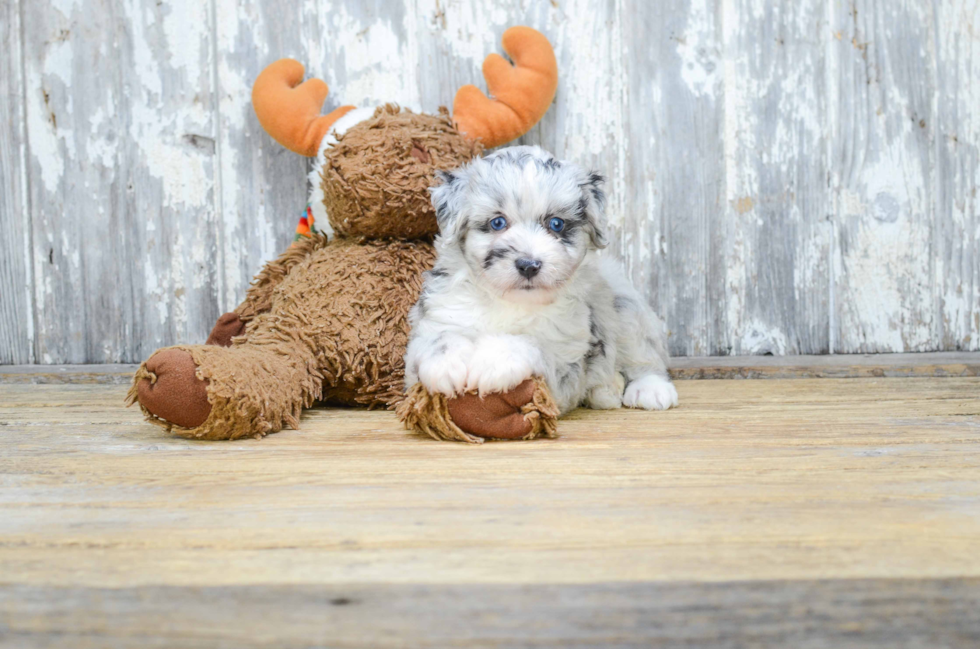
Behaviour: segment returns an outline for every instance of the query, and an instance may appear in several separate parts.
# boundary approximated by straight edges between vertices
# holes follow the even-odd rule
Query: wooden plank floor
[[[473,446],[436,442],[401,431],[392,413],[320,409],[306,413],[302,428],[257,440],[211,443],[170,438],[122,405],[124,386],[0,384],[0,645],[7,647],[435,647],[598,646],[977,647],[980,638],[980,377],[679,381],[681,408],[664,413],[578,411],[561,422],[561,439]]]

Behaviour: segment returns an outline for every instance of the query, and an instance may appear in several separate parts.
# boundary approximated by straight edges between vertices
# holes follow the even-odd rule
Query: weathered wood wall
[[[531,24],[553,39],[562,77],[555,106],[525,140],[596,167],[609,175],[613,248],[669,324],[674,355],[904,351],[980,349],[980,3],[976,0],[533,0],[484,2],[447,0],[0,0],[0,363],[131,362],[170,342],[203,340],[217,314],[237,304],[257,267],[286,246],[305,198],[306,161],[278,147],[260,130],[249,105],[249,86],[263,65],[280,56],[295,56],[332,86],[328,106],[396,101],[430,110],[451,102],[456,87],[481,80],[480,63],[510,24]]]

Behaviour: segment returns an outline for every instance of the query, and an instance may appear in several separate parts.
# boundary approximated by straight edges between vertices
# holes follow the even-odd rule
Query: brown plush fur
[[[298,240],[276,259],[266,263],[253,280],[246,294],[246,298],[235,310],[242,320],[247,322],[259,314],[268,311],[271,307],[273,290],[278,286],[294,267],[304,260],[311,254],[329,243],[327,237],[321,233],[313,233],[309,237]]]
[[[321,179],[325,205],[331,225],[338,236],[414,239],[432,237],[439,231],[428,190],[435,182],[435,170],[455,168],[483,151],[479,144],[463,137],[454,128],[444,108],[439,115],[416,114],[389,104],[378,108],[373,117],[352,127],[326,153]]]
[[[314,248],[288,271],[268,294],[269,308],[248,320],[244,337],[235,338],[231,347],[201,345],[175,347],[190,352],[198,368],[197,377],[207,382],[212,413],[198,428],[178,430],[183,435],[208,439],[228,439],[276,432],[286,424],[297,428],[300,411],[322,398],[336,404],[393,407],[403,396],[404,356],[409,330],[407,313],[421,291],[422,272],[434,264],[434,249],[428,241],[337,240]],[[267,267],[266,277],[275,276],[275,270]]]

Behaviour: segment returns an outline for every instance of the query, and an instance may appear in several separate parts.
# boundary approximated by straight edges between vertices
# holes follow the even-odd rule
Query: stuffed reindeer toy
[[[493,53],[482,64],[491,99],[473,86],[462,86],[455,98],[452,117],[444,107],[436,114],[415,113],[392,104],[374,108],[343,106],[324,116],[319,113],[329,90],[318,78],[303,82],[304,66],[290,58],[277,61],[261,72],[253,87],[253,106],[263,128],[284,147],[317,160],[311,173],[310,205],[297,242],[277,259],[265,264],[235,312],[222,315],[205,345],[178,345],[158,350],[138,369],[129,396],[150,420],[181,436],[212,440],[260,436],[299,425],[301,411],[319,401],[338,405],[395,408],[408,428],[442,439],[475,442],[488,438],[529,438],[554,435],[558,412],[542,379],[530,379],[509,392],[487,395],[463,394],[453,398],[427,392],[419,384],[406,396],[404,359],[409,330],[408,313],[419,297],[425,272],[433,267],[437,219],[428,194],[438,171],[452,169],[527,132],[547,111],[557,88],[557,67],[553,51],[545,36],[525,26],[506,30],[502,45],[514,64]]]

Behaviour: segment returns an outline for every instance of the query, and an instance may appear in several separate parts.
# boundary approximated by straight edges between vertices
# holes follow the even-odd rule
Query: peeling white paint
[[[135,76],[141,86],[149,93],[158,97],[163,93],[162,77],[147,32],[148,27],[152,28],[155,21],[152,11],[148,11],[139,0],[126,0],[123,6],[129,28],[131,32],[131,40],[133,44],[133,55]]]
[[[744,324],[739,345],[742,354],[757,355],[771,354],[776,355],[784,355],[790,352],[784,332],[765,323],[753,320]]]
[[[919,292],[925,287],[916,286],[916,271],[908,262],[917,247],[915,228],[907,218],[885,226],[866,224],[858,226],[855,240],[850,243],[850,253],[838,260],[838,276],[847,277],[847,300],[844,306],[846,317],[843,322],[859,323],[856,328],[842,332],[845,339],[863,347],[862,351],[882,351],[895,352],[918,349],[920,345],[928,344],[931,322],[911,322],[916,312],[908,308],[910,291],[905,287],[910,287]]]
[[[44,65],[43,70],[45,75],[58,79],[67,87],[71,86],[73,79],[74,53],[72,44],[66,39],[54,39],[48,46],[44,54]],[[69,94],[68,99],[72,99]]]
[[[54,193],[58,189],[64,169],[64,158],[61,152],[59,142],[63,141],[59,136],[57,128],[51,123],[49,111],[43,100],[44,89],[36,86],[27,92],[27,127],[30,135],[31,151],[31,158],[40,168],[40,177],[47,192]]]
[[[71,18],[73,13],[81,4],[81,0],[49,0],[52,9],[60,13],[65,18]]]
[[[164,205],[176,208],[205,206],[208,202],[212,181],[202,158],[188,157],[185,148],[167,144],[162,137],[147,142],[143,149],[146,168],[152,176],[162,181],[164,196]]]
[[[372,24],[365,24],[349,14],[344,7],[340,7],[331,17],[333,38],[345,64],[343,71],[345,80],[336,91],[345,102],[357,106],[370,106],[392,101],[416,111],[422,110],[414,66],[407,66],[403,63],[408,59],[400,34],[405,32],[382,19]]]
[[[932,145],[922,140],[934,118],[935,100],[928,96],[928,89],[936,80],[930,76],[910,84],[908,79],[921,65],[926,72],[933,70],[922,62],[932,58],[933,11],[911,4],[896,7],[894,35],[889,39],[875,31],[880,25],[864,16],[860,6],[856,23],[852,15],[836,16],[843,24],[838,48],[842,75],[855,74],[856,96],[847,98],[855,107],[838,115],[842,131],[850,134],[850,141],[839,143],[843,166],[838,207],[838,239],[834,268],[840,346],[846,351],[923,351],[938,348],[941,325],[936,309],[940,307],[934,282],[936,261],[932,227],[934,168]],[[917,39],[921,47],[903,49],[896,44],[912,45]]]
[[[680,76],[692,94],[698,96],[714,94],[717,84],[716,78],[719,71],[716,59],[717,46],[714,16],[716,2],[709,0],[689,0],[688,11],[688,23],[683,33],[675,36],[678,43],[677,52],[681,59]]]
[[[0,276],[3,287],[0,291],[0,363],[32,363],[36,361],[34,350],[35,333],[32,300],[34,288],[31,245],[32,223],[28,178],[32,165],[27,147],[26,121],[23,108],[24,68],[21,52],[22,33],[19,9],[16,5],[8,5],[0,13],[0,39],[7,48],[0,60]]]
[[[185,2],[169,2],[160,6],[164,13],[163,22],[163,31],[166,37],[170,67],[176,70],[181,70],[190,75],[193,80],[201,75],[202,49],[207,42],[196,29],[187,29],[192,25],[208,25],[208,2]]]

